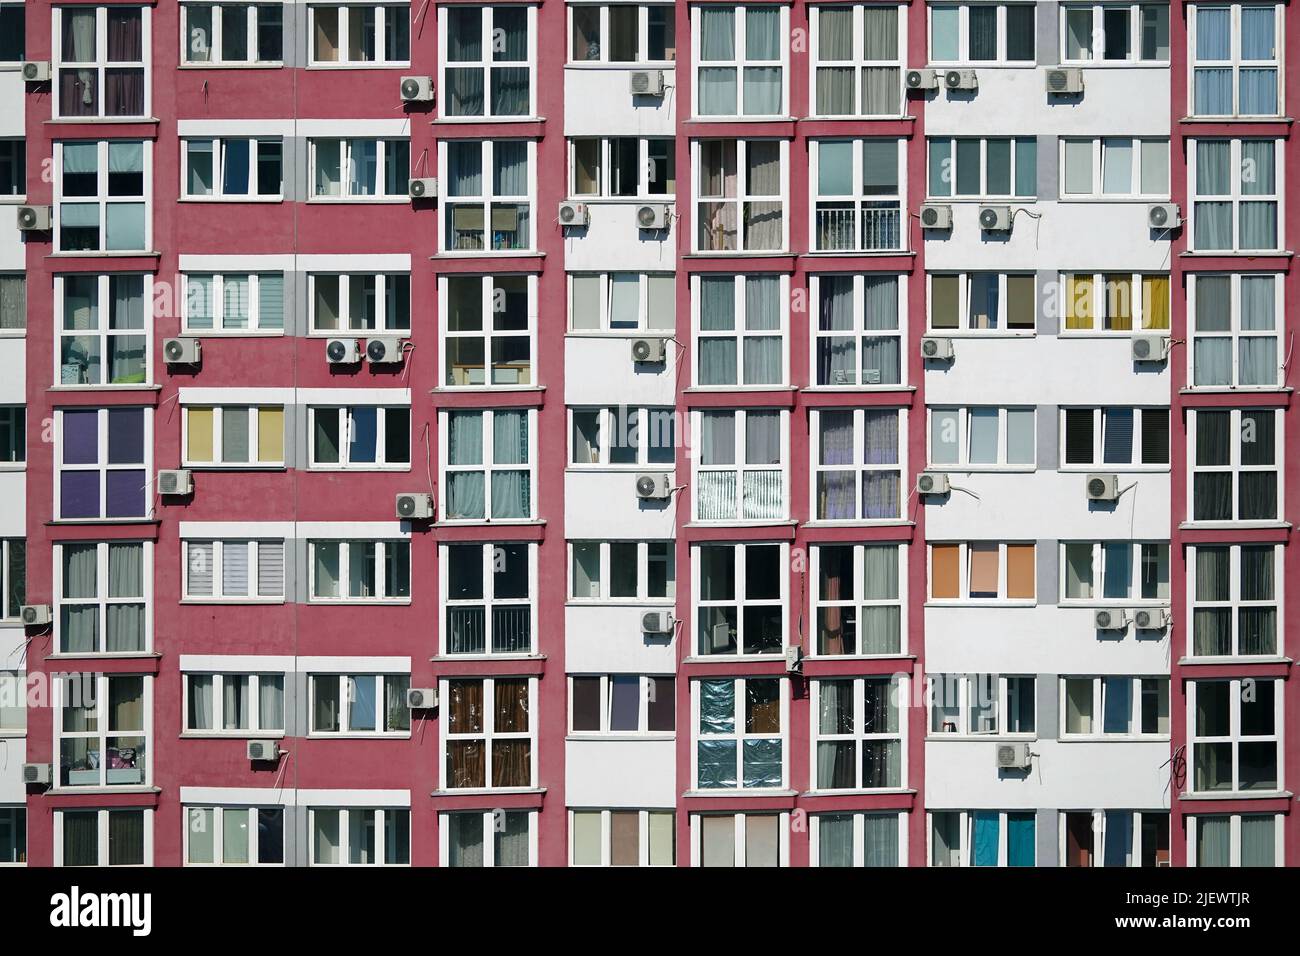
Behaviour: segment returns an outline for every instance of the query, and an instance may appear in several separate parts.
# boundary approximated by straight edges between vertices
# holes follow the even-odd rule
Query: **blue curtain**
[[[974,834],[972,859],[974,866],[998,866],[1000,824],[998,812],[985,812],[974,813]]]
[[[1033,867],[1036,863],[1036,842],[1035,815],[1031,813],[1008,813],[1008,854],[1007,865],[1013,867]]]

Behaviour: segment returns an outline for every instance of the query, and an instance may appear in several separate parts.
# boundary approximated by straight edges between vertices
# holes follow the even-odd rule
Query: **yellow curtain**
[[[1126,274],[1111,274],[1105,276],[1106,298],[1106,328],[1119,331],[1132,331],[1132,294],[1133,288],[1131,275]]]
[[[257,409],[258,419],[258,462],[265,464],[275,464],[284,462],[284,407],[262,407]]]
[[[1093,280],[1091,275],[1067,275],[1065,285],[1066,301],[1065,306],[1066,330],[1074,330],[1092,329],[1094,309]]]
[[[214,410],[210,407],[191,407],[186,410],[187,436],[187,460],[196,463],[213,462],[213,432]]]
[[[1153,330],[1170,330],[1170,314],[1171,310],[1170,293],[1170,280],[1168,276],[1143,276],[1143,328]]]

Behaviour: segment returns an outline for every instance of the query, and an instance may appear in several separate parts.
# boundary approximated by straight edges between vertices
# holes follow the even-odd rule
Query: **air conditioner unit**
[[[332,364],[354,364],[359,362],[361,358],[359,346],[356,339],[331,339],[327,342],[326,351],[327,363]]]
[[[666,500],[670,496],[671,488],[669,475],[662,473],[648,474],[637,474],[635,481],[635,486],[637,498],[643,500]]]
[[[275,740],[247,740],[246,745],[246,753],[248,761],[265,762],[277,761],[280,755],[279,743]]]
[[[674,626],[674,620],[671,612],[664,610],[644,612],[641,616],[641,629],[643,634],[669,634],[673,632]]]
[[[663,96],[665,87],[664,80],[664,74],[662,70],[637,70],[631,72],[629,78],[629,89],[631,94],[635,96]]]
[[[52,206],[19,206],[16,215],[17,227],[20,232],[46,232],[52,230]]]
[[[1163,628],[1169,623],[1170,619],[1169,611],[1164,608],[1139,608],[1134,611],[1133,619],[1136,628],[1144,630],[1154,630]]]
[[[1088,474],[1086,480],[1086,497],[1088,501],[1111,502],[1118,500],[1118,476],[1113,474]]]
[[[795,673],[800,671],[803,658],[803,651],[801,645],[792,645],[785,648],[784,656],[786,669],[787,673]]]
[[[952,339],[944,337],[922,337],[920,344],[921,355],[924,359],[945,360],[952,360],[955,354]]]
[[[438,179],[431,177],[425,178],[413,178],[408,181],[408,198],[415,199],[437,198],[438,193]]]
[[[194,489],[192,477],[192,472],[188,469],[179,469],[175,470],[159,470],[157,477],[157,485],[158,493],[162,495],[177,496],[192,494]]]
[[[953,223],[952,206],[944,204],[922,204],[919,210],[919,219],[923,228],[948,230],[952,229]]]
[[[400,82],[400,97],[403,102],[431,102],[434,98],[433,79],[428,76],[402,76]]]
[[[972,91],[977,89],[977,82],[975,70],[950,69],[944,73],[944,84],[947,89],[951,90]]]
[[[26,61],[22,63],[21,70],[23,81],[32,83],[45,82],[51,80],[51,65],[49,61]]]
[[[1169,337],[1162,335],[1144,335],[1131,337],[1131,352],[1132,360],[1136,362],[1163,362],[1167,355],[1169,343]]]
[[[1045,76],[1045,83],[1046,91],[1050,94],[1079,94],[1083,92],[1083,71],[1078,68],[1053,68],[1047,70]]]
[[[590,220],[588,207],[585,203],[564,201],[559,204],[558,220],[562,226],[587,226]]]
[[[396,337],[379,337],[366,340],[366,358],[372,364],[393,364],[402,362],[404,355],[403,340]]]
[[[946,473],[938,472],[922,472],[917,475],[916,486],[916,493],[926,495],[941,495],[950,493],[950,479]]]
[[[981,228],[988,231],[998,231],[1004,232],[1012,230],[1012,215],[1010,206],[980,206],[978,217]]]
[[[36,785],[51,786],[53,781],[53,768],[51,763],[23,763],[22,768],[22,782],[26,785]]]
[[[730,625],[724,622],[713,625],[709,632],[709,650],[714,653],[726,652],[732,646],[735,634]]]
[[[165,362],[170,365],[198,365],[201,361],[201,341],[195,338],[169,338],[164,340],[163,351]]]
[[[652,338],[639,338],[632,340],[630,348],[633,362],[640,363],[657,363],[664,362],[666,357],[666,342],[661,336]]]
[[[51,623],[52,617],[52,606],[44,604],[40,605],[23,605],[20,609],[21,622],[25,626],[32,626],[45,625]]]
[[[937,90],[939,86],[939,73],[933,69],[913,69],[907,71],[905,83],[908,90]]]
[[[1094,610],[1094,626],[1100,630],[1122,630],[1127,628],[1128,620],[1125,610],[1121,608],[1103,608]]]
[[[1030,768],[1032,756],[1030,752],[1028,743],[998,743],[996,747],[996,763],[998,769],[1026,770]]]
[[[427,493],[400,493],[396,495],[395,506],[396,515],[399,519],[422,520],[433,518],[434,506],[432,495]]]
[[[668,228],[671,213],[671,209],[668,205],[660,204],[648,204],[637,207],[636,218],[638,228],[644,230],[662,230]]]
[[[1147,209],[1148,223],[1150,228],[1159,230],[1176,228],[1181,225],[1180,209],[1178,203],[1159,203],[1148,205]]]
[[[438,704],[438,694],[435,688],[407,688],[407,705],[410,710],[428,710],[436,708]]]

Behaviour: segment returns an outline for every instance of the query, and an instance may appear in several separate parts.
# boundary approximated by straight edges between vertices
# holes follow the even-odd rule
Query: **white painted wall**
[[[565,534],[570,539],[618,540],[666,539],[675,537],[675,501],[642,503],[635,494],[636,475],[640,473],[676,473],[661,466],[647,466],[634,470],[612,469],[603,471],[569,470],[565,477]]]
[[[675,132],[676,100],[673,70],[665,70],[665,95],[661,98],[639,96],[633,99],[629,86],[632,69],[619,66],[598,66],[584,64],[567,66],[564,72],[565,96],[565,136],[604,135],[674,136]]]
[[[572,807],[629,808],[673,808],[676,803],[677,792],[675,771],[676,745],[672,739],[637,740],[624,737],[606,740],[570,739],[566,742],[566,804]]]
[[[635,604],[567,605],[565,614],[566,630],[566,669],[568,673],[674,674],[676,670],[676,639],[663,636],[646,636],[640,631],[641,615],[648,610],[672,610],[672,599],[664,601]]]
[[[596,333],[567,335],[565,342],[565,368],[573,373],[565,376],[565,404],[572,405],[674,406],[679,348],[671,340],[667,343],[665,363],[661,364],[634,363],[631,358],[631,345],[636,338],[665,336],[672,333],[666,330],[648,330],[634,334]]]
[[[673,231],[678,227],[675,221],[666,230],[648,231],[639,229],[635,216],[639,205],[654,203],[673,205],[673,197],[647,197],[642,200],[600,200],[588,203],[590,223],[587,227],[565,228],[565,268],[570,271],[673,272],[676,266],[676,241]],[[678,188],[685,188],[679,177]]]

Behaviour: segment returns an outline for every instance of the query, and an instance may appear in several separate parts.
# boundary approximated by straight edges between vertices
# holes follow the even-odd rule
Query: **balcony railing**
[[[697,477],[697,516],[700,521],[766,520],[784,518],[786,511],[784,492],[784,476],[781,470],[763,469],[735,471],[700,471]],[[737,501],[738,476],[740,495]]]
[[[818,203],[815,214],[816,246],[817,251],[844,251],[849,252],[898,250],[902,248],[901,209],[896,201],[881,203],[846,204],[842,203]]]

